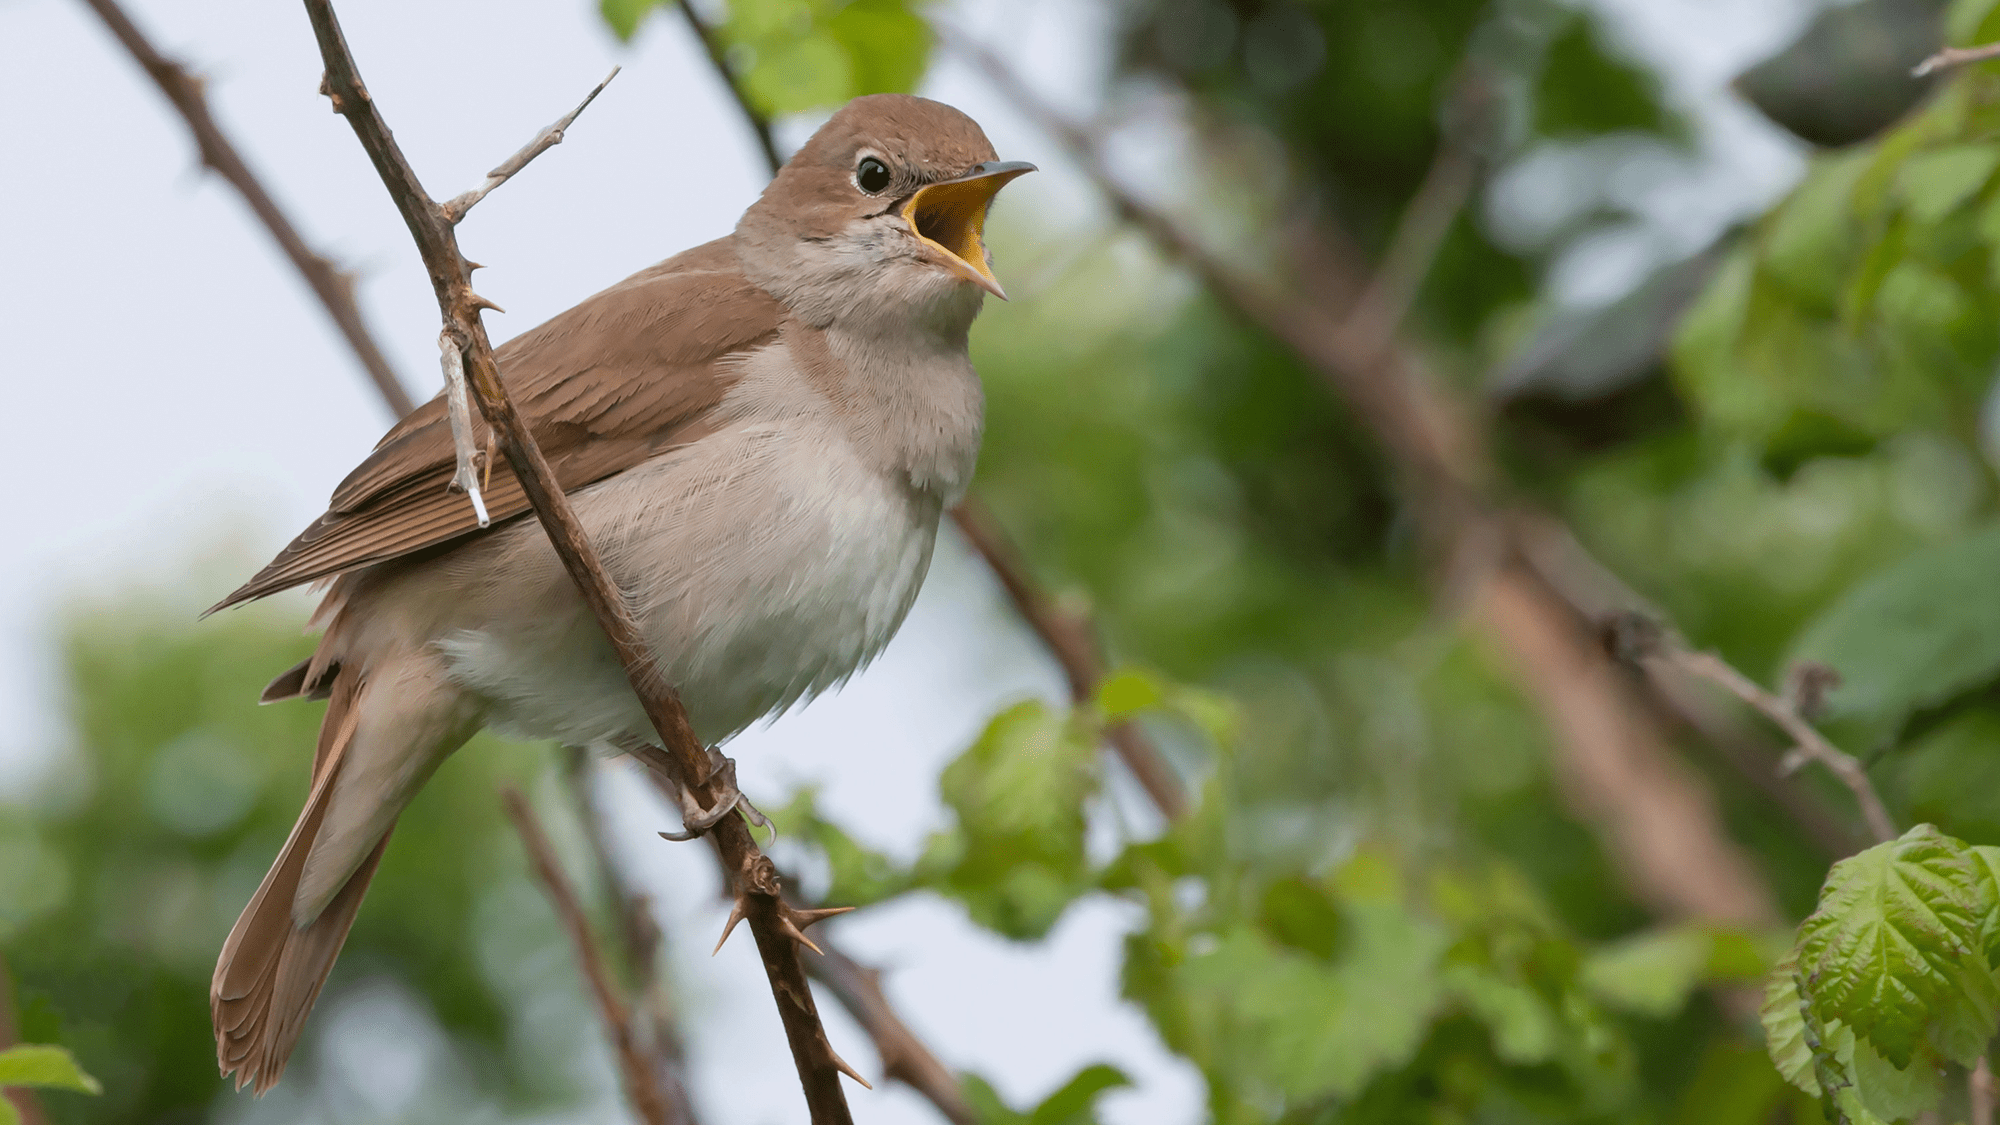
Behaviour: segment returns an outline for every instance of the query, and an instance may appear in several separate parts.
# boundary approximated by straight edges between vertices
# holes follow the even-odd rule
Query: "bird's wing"
[[[743,278],[726,239],[676,256],[604,291],[496,350],[503,381],[566,492],[603,479],[704,434],[708,418],[736,377],[728,358],[775,339],[784,313],[775,299]],[[455,472],[454,450],[442,396],[432,399],[396,425],[335,491],[328,510],[257,574],[209,612],[475,534],[481,531],[467,496],[447,488]],[[497,458],[483,495],[494,525],[528,511],[524,492],[505,460]]]

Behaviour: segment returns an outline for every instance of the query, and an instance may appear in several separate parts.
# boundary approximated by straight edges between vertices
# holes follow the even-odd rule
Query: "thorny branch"
[[[645,1053],[634,1039],[631,1012],[610,978],[584,912],[532,808],[518,790],[510,786],[503,791],[503,802],[548,897],[570,939],[619,1063],[628,1098],[637,1114],[648,1125],[677,1125],[669,1115],[667,1098]]]
[[[221,176],[237,191],[310,286],[393,413],[400,418],[413,410],[413,403],[369,331],[354,297],[353,277],[309,247],[218,126],[208,108],[202,81],[191,76],[181,64],[164,56],[148,41],[114,0],[85,0],[178,111],[197,143],[203,163]]]
[[[424,190],[365,89],[329,0],[305,0],[326,69],[323,87],[367,152],[418,245],[448,330],[463,350],[470,392],[501,446],[550,542],[605,632],[663,746],[665,760],[649,764],[672,769],[691,798],[704,809],[719,810],[726,798],[673,688],[662,679],[626,601],[602,565],[547,462],[506,394],[479,311],[491,305],[471,288],[469,264],[459,250],[452,218]],[[838,1075],[847,1069],[829,1045],[792,940],[779,926],[786,922],[776,869],[757,848],[742,818],[725,814],[707,835],[732,875],[739,907],[751,924],[815,1125],[845,1125],[852,1121]]]
[[[1724,689],[1777,725],[1795,744],[1779,767],[1784,772],[1792,772],[1808,762],[1819,762],[1831,771],[1853,794],[1871,833],[1878,842],[1893,840],[1899,833],[1861,763],[1832,744],[1808,721],[1805,712],[1814,709],[1811,700],[1822,692],[1831,673],[1819,665],[1807,665],[1794,675],[1795,689],[1789,698],[1772,693],[1715,654],[1690,649],[1683,640],[1650,618],[1630,613],[1608,623],[1612,640],[1620,655],[1639,663],[1661,661]]]
[[[1778,913],[1769,887],[1723,829],[1712,795],[1678,759],[1647,708],[1595,644],[1586,621],[1529,567],[1491,496],[1492,468],[1467,409],[1432,381],[1393,332],[1301,299],[1291,291],[1248,276],[1214,256],[1182,225],[1121,187],[1095,137],[1050,109],[993,53],[947,27],[940,34],[1027,117],[1060,143],[1122,218],[1191,271],[1220,302],[1288,348],[1373,431],[1407,483],[1413,513],[1426,539],[1453,570],[1475,571],[1468,600],[1491,639],[1504,650],[1555,734],[1557,773],[1580,811],[1591,820],[1639,896],[1667,915],[1757,924],[1775,920]],[[1337,282],[1328,289],[1355,294],[1367,291],[1366,272],[1347,262],[1338,233],[1314,226],[1298,241],[1306,265]]]

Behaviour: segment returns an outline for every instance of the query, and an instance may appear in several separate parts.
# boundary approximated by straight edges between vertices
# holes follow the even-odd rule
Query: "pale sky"
[[[0,552],[0,793],[27,785],[64,738],[47,641],[60,606],[95,589],[162,583],[194,610],[218,598],[322,509],[327,493],[385,428],[386,413],[304,287],[226,186],[199,173],[180,121],[79,2],[0,0],[0,102],[12,111],[0,192],[0,373],[10,397],[0,471],[14,481],[10,540]],[[624,48],[579,0],[349,0],[340,10],[365,78],[433,195],[453,195],[567,109],[616,62],[626,69],[555,149],[484,202],[460,230],[484,294],[509,311],[487,319],[496,340],[511,336],[638,268],[728,231],[765,174],[728,101],[677,18],[657,16]],[[835,931],[855,956],[888,966],[891,997],[948,1062],[981,1070],[1016,1104],[1030,1103],[1085,1063],[1112,1061],[1139,1084],[1104,1101],[1115,1125],[1182,1125],[1202,1119],[1199,1080],[1115,994],[1120,942],[1136,911],[1105,898],[1076,906],[1044,945],[1020,946],[975,930],[952,905],[923,899],[857,918]],[[824,783],[823,806],[866,841],[908,857],[943,819],[934,776],[998,706],[1031,693],[1058,697],[1062,683],[976,563],[947,542],[909,624],[885,657],[847,690],[732,744],[747,791],[777,796],[804,779]],[[216,114],[314,244],[362,272],[361,302],[417,398],[435,389],[436,309],[406,232],[347,127],[316,92],[320,64],[298,6],[243,0],[132,0],[128,9],[157,43],[205,73]],[[1712,141],[1700,158],[1650,182],[1645,223],[1564,265],[1571,299],[1600,298],[1644,260],[1711,231],[1788,183],[1798,158],[1719,94],[1722,81],[1798,24],[1811,0],[1607,0],[1635,45],[1671,60]],[[625,789],[616,819],[658,900],[691,994],[697,1094],[712,1125],[806,1121],[770,999],[746,940],[708,960],[722,917],[706,857],[654,841],[661,814]],[[1087,114],[1102,87],[1104,6],[1067,0],[960,0],[955,18],[992,41],[1060,105]],[[981,119],[1002,155],[1045,168],[1003,196],[1001,209],[1087,222],[1089,197],[1045,142],[1001,107],[976,76],[945,63],[924,89]],[[422,1015],[377,995],[322,1017],[339,1023],[328,1052],[421,1040]],[[906,1090],[850,1091],[859,1121],[934,1122],[935,1115]],[[835,1048],[871,1076],[880,1073],[863,1035],[823,1002]],[[368,1092],[371,1112],[396,1110],[392,1080]],[[195,568],[221,545],[231,565]],[[282,1119],[282,1097],[255,1116]]]

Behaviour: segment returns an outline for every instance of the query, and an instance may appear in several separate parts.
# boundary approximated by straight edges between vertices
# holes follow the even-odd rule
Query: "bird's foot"
[[[672,778],[683,818],[684,832],[659,832],[661,838],[682,843],[699,838],[733,812],[740,810],[748,821],[756,827],[770,827],[770,821],[750,802],[737,785],[735,762],[711,746],[707,751],[710,766],[709,787],[717,792],[718,800],[713,806],[704,809],[675,771]]]

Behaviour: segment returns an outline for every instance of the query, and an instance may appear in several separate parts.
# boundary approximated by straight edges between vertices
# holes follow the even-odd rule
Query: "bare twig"
[[[18,1043],[18,1031],[15,1021],[15,1005],[11,975],[4,954],[0,952],[0,1051]],[[16,1086],[0,1090],[0,1096],[10,1102],[22,1125],[49,1125],[33,1088]]]
[[[142,34],[114,0],[85,0],[180,113],[197,143],[203,163],[234,187],[310,286],[393,413],[400,418],[414,408],[410,398],[368,328],[354,297],[353,277],[310,248],[214,121],[206,101],[203,83],[187,73],[182,65],[162,55]]]
[[[629,1009],[611,980],[581,906],[562,869],[532,808],[518,790],[508,786],[503,791],[503,802],[548,897],[568,935],[617,1058],[626,1093],[637,1115],[649,1125],[671,1125],[666,1101],[650,1061],[634,1039]]]
[[[695,802],[705,809],[718,809],[726,798],[673,687],[662,679],[627,602],[602,565],[550,467],[506,393],[479,312],[490,304],[474,292],[450,217],[423,189],[364,87],[329,0],[305,0],[326,69],[324,87],[336,111],[347,118],[417,242],[448,330],[463,351],[471,395],[497,438],[550,542],[604,631],[663,746],[663,753]],[[707,835],[731,874],[740,907],[751,924],[815,1125],[844,1125],[852,1121],[838,1077],[847,1068],[828,1044],[783,914],[778,875],[738,816],[724,816]]]
[[[635,1009],[634,1031],[651,1065],[666,1101],[670,1121],[680,1125],[696,1125],[698,1118],[693,1107],[687,1079],[687,1057],[671,989],[660,971],[660,947],[663,936],[653,915],[649,898],[629,884],[607,838],[607,820],[594,800],[594,758],[582,747],[565,747],[564,776],[605,893],[616,911],[618,946],[625,963]]]
[[[1996,1095],[1994,1076],[1987,1058],[1982,1054],[1968,1074],[1969,1125],[1994,1125],[1994,1115]]]
[[[1937,71],[2000,57],[2000,42],[1971,47],[1947,47],[1930,56],[1914,67],[1911,73],[1913,77],[1921,78]]]
[[[770,120],[753,102],[747,91],[737,79],[728,62],[725,51],[714,29],[709,26],[690,0],[681,0],[678,6],[691,30],[705,51],[714,69],[740,110],[758,145],[771,174],[775,175],[783,163],[775,145]]]
[[[460,223],[471,209],[489,193],[523,169],[535,158],[564,140],[567,129],[616,76],[622,68],[614,67],[604,80],[591,90],[573,110],[545,129],[505,161],[488,173],[484,182],[443,204],[442,211],[452,224]]]
[[[1120,186],[1094,137],[1044,104],[997,56],[946,27],[941,35],[1025,115],[1060,143],[1120,215],[1197,276],[1220,302],[1285,346],[1371,429],[1406,481],[1418,525],[1443,559],[1484,559],[1467,601],[1518,673],[1555,735],[1557,771],[1577,808],[1593,823],[1638,895],[1665,914],[1761,925],[1778,917],[1774,897],[1757,870],[1726,835],[1710,793],[1676,758],[1651,714],[1597,648],[1588,625],[1520,559],[1519,548],[1488,496],[1493,469],[1465,408],[1429,379],[1404,346],[1378,347],[1379,327],[1301,300],[1285,288],[1251,278],[1210,253],[1180,224]],[[1302,248],[1318,271],[1341,282],[1331,290],[1366,293],[1365,272],[1346,263],[1335,232],[1311,231]]]
[[[988,564],[1026,622],[1039,635],[1063,669],[1074,702],[1084,703],[1094,699],[1104,671],[1093,625],[1087,617],[1063,610],[1034,582],[1019,551],[978,498],[969,497],[951,514],[966,538]],[[1107,740],[1163,815],[1174,820],[1186,812],[1187,798],[1179,777],[1139,727],[1123,722],[1106,731]]]
[[[1614,644],[1629,658],[1639,662],[1661,661],[1724,689],[1777,725],[1795,744],[1779,768],[1788,773],[1808,762],[1819,762],[1831,771],[1853,794],[1870,831],[1878,842],[1893,840],[1899,833],[1861,763],[1828,741],[1801,712],[1797,703],[1767,690],[1714,653],[1692,650],[1676,635],[1651,619],[1627,614],[1611,623]]]

